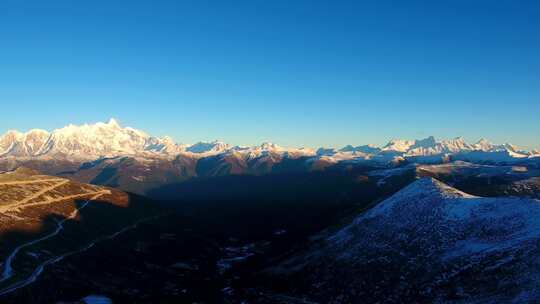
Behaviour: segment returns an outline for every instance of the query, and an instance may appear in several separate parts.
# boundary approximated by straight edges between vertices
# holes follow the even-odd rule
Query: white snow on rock
[[[310,293],[323,295],[344,294],[346,303],[356,303],[368,298],[374,302],[388,298],[399,299],[409,296],[412,291],[418,291],[427,298],[425,302],[496,303],[521,303],[526,294],[535,304],[540,298],[540,293],[535,293],[540,287],[540,200],[506,197],[487,198],[470,195],[431,178],[421,178],[355,218],[352,222],[336,232],[327,231],[306,251],[289,259],[274,270],[279,273],[300,272],[311,286]],[[362,294],[344,291],[340,286],[361,286]],[[449,291],[449,286],[457,287],[464,292]]]
[[[381,231],[376,233],[399,236],[402,231],[408,231],[408,237],[415,237],[415,232],[420,236],[428,232],[433,235],[424,235],[428,239],[432,238],[441,231],[446,231],[437,237],[437,241],[445,248],[444,259],[473,254],[485,254],[500,251],[517,249],[520,245],[532,240],[540,240],[540,201],[532,199],[505,197],[495,198],[488,198],[473,196],[458,190],[432,178],[422,178],[406,187],[357,218],[349,225],[328,238],[332,248],[345,248],[339,254],[340,258],[347,259],[355,257],[359,249],[369,241],[369,237],[363,234],[363,229],[372,232],[377,230],[369,228],[375,222]],[[364,238],[358,239],[362,234]]]
[[[266,142],[258,146],[246,147],[230,145],[221,141],[201,142],[190,145],[175,143],[171,137],[152,137],[142,131],[128,127],[123,127],[113,118],[106,123],[99,122],[94,124],[71,125],[49,132],[37,129],[23,133],[11,130],[0,136],[0,157],[37,157],[50,156],[89,160],[101,157],[136,156],[168,157],[183,154],[190,157],[199,158],[222,154],[235,154],[248,160],[261,157],[284,158],[310,157],[311,161],[320,160],[330,163],[336,163],[344,161],[360,163],[393,164],[406,160],[410,162],[422,164],[436,164],[459,160],[480,163],[484,162],[507,163],[522,161],[540,156],[538,151],[526,152],[511,144],[495,145],[483,139],[474,144],[469,144],[461,137],[448,140],[437,141],[433,136],[418,140],[406,140],[396,139],[381,148],[371,144],[358,146],[348,145],[340,149],[330,148],[320,148],[316,150],[308,148],[285,148],[270,142]]]
[[[71,124],[65,127],[49,132],[42,130],[31,130],[26,133],[10,130],[0,137],[0,157],[18,157],[63,156],[76,159],[96,159],[101,157],[134,156],[141,156],[148,155],[153,157],[158,156],[176,155],[184,153],[196,157],[203,157],[225,153],[240,152],[246,154],[259,155],[271,152],[289,156],[314,155],[313,151],[309,149],[287,149],[272,143],[264,143],[260,146],[250,147],[233,147],[226,143],[220,141],[206,142],[201,142],[191,145],[179,144],[174,142],[172,138],[166,136],[162,138],[149,136],[145,132],[128,127],[122,127],[116,119],[111,119],[106,123],[85,124],[79,126]]]

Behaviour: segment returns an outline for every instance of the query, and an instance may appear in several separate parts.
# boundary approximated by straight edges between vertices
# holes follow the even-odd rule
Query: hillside
[[[540,201],[531,199],[509,198],[484,198],[470,195],[430,178],[422,178],[411,184],[355,219],[348,225],[336,232],[330,232],[304,252],[291,257],[276,267],[272,267],[267,271],[274,277],[286,278],[287,289],[297,296],[324,303],[396,302],[465,302],[469,303],[486,302],[523,302],[539,300],[540,274],[539,254],[540,232]]]
[[[9,294],[35,281],[50,265],[61,262],[63,258],[88,250],[100,241],[113,238],[139,222],[152,219],[162,213],[154,204],[143,199],[118,190],[92,185],[77,183],[66,179],[42,175],[28,169],[19,169],[15,171],[0,174],[0,258],[1,262],[0,285],[0,296]]]

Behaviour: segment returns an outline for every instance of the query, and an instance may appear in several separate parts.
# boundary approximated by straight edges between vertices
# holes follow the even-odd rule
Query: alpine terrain
[[[35,169],[47,174],[65,177],[81,182],[115,187],[127,191],[151,196],[164,186],[180,183],[188,180],[233,175],[259,175],[279,173],[301,173],[333,169],[370,166],[383,168],[394,167],[412,163],[423,164],[438,164],[456,161],[464,161],[481,164],[540,164],[540,156],[534,151],[525,151],[511,144],[494,145],[483,139],[473,144],[466,143],[463,138],[439,141],[432,137],[419,140],[393,140],[383,147],[377,147],[373,145],[347,146],[340,149],[326,148],[284,148],[272,143],[264,143],[255,147],[232,146],[219,141],[190,144],[178,144],[168,137],[160,138],[149,136],[144,132],[128,127],[123,127],[112,118],[108,123],[78,126],[72,125],[50,132],[36,129],[27,132],[9,131],[0,137],[0,170],[9,171],[21,166]]]
[[[510,144],[494,145],[483,139],[471,145],[462,138],[439,141],[432,137],[419,140],[392,140],[386,145],[349,145],[340,149],[285,148],[269,142],[249,147],[233,146],[219,141],[180,144],[167,137],[158,138],[111,120],[106,123],[65,127],[54,131],[32,130],[25,133],[10,130],[0,138],[0,257],[0,301],[6,303],[109,302],[120,303],[266,303],[533,302],[539,300],[538,242],[540,238],[540,156]]]
[[[538,290],[540,283],[539,245],[540,239],[540,200],[509,197],[486,198],[470,195],[431,178],[421,178],[356,218],[352,222],[339,230],[321,235],[320,239],[302,253],[289,258],[278,266],[269,269],[273,274],[289,277],[293,290],[308,299],[322,303],[413,302],[516,303],[537,301],[540,297]]]

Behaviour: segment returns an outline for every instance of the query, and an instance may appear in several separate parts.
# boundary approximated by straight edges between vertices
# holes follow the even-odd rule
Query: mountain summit
[[[144,132],[127,127],[123,128],[114,118],[107,123],[86,124],[79,126],[71,125],[49,132],[42,130],[32,130],[26,133],[22,133],[14,131],[9,131],[0,138],[0,156],[26,157],[49,156],[65,156],[73,158],[86,158],[90,159],[105,156],[111,156],[137,154],[145,151],[165,153],[180,151],[180,146],[172,143],[168,140],[148,136]]]
[[[540,266],[538,257],[540,237],[540,204],[538,200],[514,198],[486,198],[469,195],[431,178],[424,178],[416,181],[361,215],[339,231],[325,236],[323,242],[290,259],[271,271],[304,279],[300,284],[303,293],[317,296],[329,303],[392,302],[440,302],[457,301],[467,303],[516,303],[527,302],[528,297],[538,298]],[[500,280],[501,273],[512,280]],[[344,285],[352,288],[343,289]]]
[[[30,158],[43,157],[48,157],[90,160],[106,157],[131,156],[174,157],[181,154],[190,154],[194,157],[205,157],[213,155],[232,153],[238,153],[251,156],[272,153],[276,153],[284,156],[289,155],[323,158],[329,162],[337,162],[347,160],[389,162],[405,158],[413,158],[415,162],[422,161],[421,157],[425,157],[431,161],[442,159],[433,156],[460,155],[459,159],[472,161],[483,160],[508,161],[534,155],[530,152],[520,150],[512,144],[494,145],[483,139],[474,144],[468,144],[460,137],[449,140],[438,141],[432,136],[418,140],[404,140],[396,139],[381,148],[371,145],[349,146],[339,149],[298,149],[284,148],[272,143],[264,143],[258,146],[249,147],[233,146],[220,141],[206,142],[199,142],[192,145],[178,144],[169,137],[162,138],[150,136],[142,131],[128,127],[122,127],[117,120],[111,119],[105,123],[101,122],[76,126],[71,124],[65,127],[49,132],[44,130],[34,129],[24,133],[12,130],[8,131],[0,137],[0,157]]]
[[[264,143],[260,146],[244,148],[234,147],[221,141],[205,142],[199,142],[192,145],[177,144],[169,137],[162,138],[150,136],[142,131],[128,127],[122,127],[117,120],[112,118],[106,123],[100,122],[93,124],[75,125],[71,124],[65,127],[49,132],[36,129],[23,133],[11,130],[0,136],[0,157],[41,157],[45,156],[66,157],[73,159],[95,159],[103,157],[129,156],[150,154],[157,156],[177,155],[182,153],[195,154],[201,157],[233,151],[244,151],[248,150],[261,151],[280,151],[284,153],[290,150],[298,153],[299,149],[285,149],[271,143]]]

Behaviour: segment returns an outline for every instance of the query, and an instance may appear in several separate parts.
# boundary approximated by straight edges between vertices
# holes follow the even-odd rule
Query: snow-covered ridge
[[[362,303],[367,297],[373,302],[383,302],[391,297],[397,301],[406,298],[412,293],[416,296],[417,290],[430,297],[419,302],[470,303],[523,303],[538,302],[540,295],[536,292],[540,285],[538,247],[540,240],[540,200],[512,197],[480,197],[469,195],[431,178],[425,178],[415,181],[369,210],[358,215],[353,221],[336,232],[328,231],[318,236],[325,241],[317,241],[308,249],[284,262],[276,271],[306,277],[307,294],[317,294],[319,289],[323,289],[322,295],[340,295],[326,302]],[[466,291],[458,295],[448,292],[448,286],[458,286]],[[363,293],[358,293],[342,286],[361,286]],[[495,284],[486,287],[487,281]]]
[[[528,151],[522,150],[514,145],[508,143],[500,145],[493,144],[485,139],[481,139],[477,142],[473,144],[467,143],[462,137],[446,140],[438,141],[432,136],[418,140],[407,140],[395,139],[391,141],[383,147],[378,147],[374,145],[365,145],[356,147],[349,145],[339,150],[331,148],[321,148],[317,150],[317,154],[320,158],[335,162],[347,160],[354,161],[397,162],[408,158],[411,162],[425,163],[436,163],[447,162],[451,160],[460,160],[474,162],[510,162],[532,157],[538,156],[538,151]]]
[[[540,221],[537,220],[540,215],[540,201],[532,199],[508,197],[495,197],[487,198],[470,195],[432,178],[421,178],[399,191],[370,210],[356,218],[352,223],[328,238],[337,246],[352,242],[357,236],[363,234],[353,233],[357,227],[364,227],[367,223],[376,219],[381,223],[388,223],[383,225],[387,229],[396,231],[391,235],[396,235],[406,227],[425,227],[429,225],[435,227],[444,227],[455,226],[457,230],[470,226],[477,228],[479,221],[489,226],[505,228],[500,230],[493,229],[493,233],[502,233],[495,238],[491,237],[489,241],[485,240],[483,249],[499,250],[514,245],[527,239],[540,237]],[[458,242],[447,234],[442,236],[450,238],[446,241],[448,251],[457,252],[463,248],[456,248],[464,241]],[[479,242],[478,235],[474,235],[469,242]],[[442,221],[446,224],[438,224]],[[349,253],[350,257],[355,255]],[[463,238],[462,233],[459,238]]]
[[[136,154],[143,152],[176,153],[180,151],[183,146],[175,144],[170,138],[160,138],[152,137],[141,131],[128,127],[122,128],[116,120],[112,119],[107,123],[85,124],[80,126],[70,125],[50,132],[43,130],[32,130],[26,133],[15,131],[9,131],[0,138],[0,156],[33,157],[47,155],[62,155],[77,158],[93,158],[103,156],[110,156]]]
[[[398,204],[404,201],[415,201],[419,195],[420,196],[435,198],[440,200],[466,198],[475,198],[475,196],[470,195],[459,190],[451,187],[433,178],[421,178],[404,188],[382,203],[378,205],[368,212],[369,217],[386,214],[389,209],[399,208]]]
[[[235,147],[219,141],[207,142],[201,142],[190,145],[176,143],[169,137],[162,138],[150,136],[144,132],[130,127],[122,127],[115,119],[111,119],[106,123],[85,124],[78,126],[71,124],[65,127],[50,132],[36,129],[23,133],[11,130],[0,136],[0,157],[21,157],[62,156],[79,159],[95,159],[101,157],[111,157],[131,155],[148,156],[173,156],[181,154],[190,155],[194,157],[204,157],[224,153],[235,152],[252,156],[259,156],[269,153],[289,154],[314,155],[314,151],[307,149],[287,149],[272,143],[267,143],[254,147]]]
[[[328,148],[311,149],[307,148],[285,148],[269,142],[253,147],[233,146],[220,141],[201,142],[190,145],[176,143],[169,137],[162,138],[150,136],[142,131],[128,127],[122,127],[114,118],[105,123],[86,124],[78,126],[71,125],[49,132],[44,130],[34,129],[24,133],[11,130],[0,136],[0,157],[21,157],[62,156],[83,159],[91,159],[129,155],[171,156],[182,154],[198,158],[221,154],[230,154],[249,159],[268,156],[275,158],[290,157],[309,157],[313,160],[320,160],[331,163],[346,161],[362,162],[367,161],[382,163],[391,163],[409,159],[414,162],[429,163],[445,162],[452,156],[453,160],[506,162],[540,155],[539,151],[524,151],[511,144],[496,145],[482,139],[471,145],[460,137],[448,140],[438,141],[432,136],[419,140],[392,140],[382,148],[374,145],[346,146],[340,149]]]

